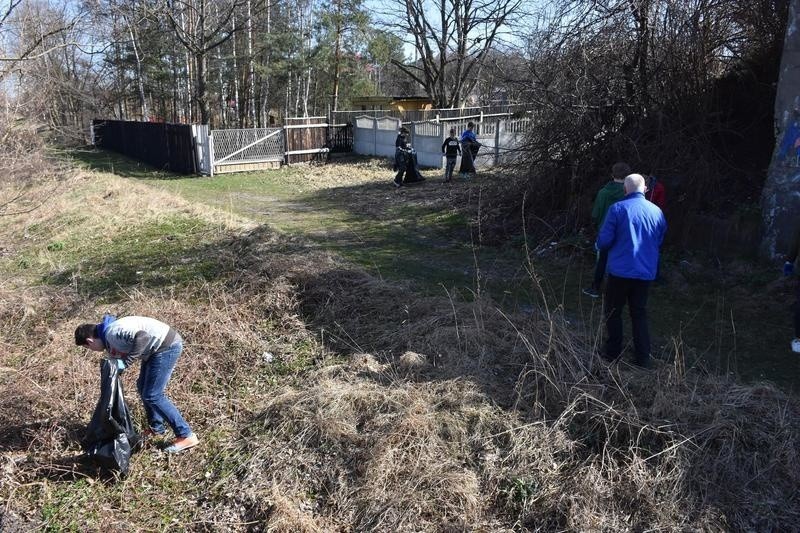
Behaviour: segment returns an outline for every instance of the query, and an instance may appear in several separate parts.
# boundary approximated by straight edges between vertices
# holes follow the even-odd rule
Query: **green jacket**
[[[609,208],[613,204],[620,200],[625,196],[623,183],[619,183],[612,180],[599,190],[594,202],[591,215],[593,221],[599,229],[602,226]]]

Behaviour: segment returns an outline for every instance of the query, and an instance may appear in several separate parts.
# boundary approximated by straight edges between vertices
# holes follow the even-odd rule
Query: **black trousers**
[[[615,360],[620,356],[622,349],[623,331],[622,312],[626,304],[628,305],[632,326],[636,364],[646,367],[650,365],[650,338],[646,307],[650,281],[617,277],[609,273],[605,296],[604,309],[608,337],[605,348],[605,358],[609,360]]]
[[[593,288],[599,291],[602,285],[603,280],[605,275],[608,256],[608,250],[600,250],[597,254],[595,271],[593,281],[592,288]]]

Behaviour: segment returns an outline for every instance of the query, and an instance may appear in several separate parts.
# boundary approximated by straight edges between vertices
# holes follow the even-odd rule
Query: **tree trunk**
[[[333,112],[338,111],[339,88],[340,74],[341,42],[342,33],[341,4],[341,0],[337,0],[336,4],[337,8],[336,18],[335,41],[334,64],[333,93],[332,106]]]
[[[800,222],[800,159],[795,143],[800,140],[800,68],[800,29],[797,18],[800,14],[800,0],[790,0],[788,20],[775,105],[776,145],[762,196],[762,211],[764,234],[761,251],[764,256],[773,258],[786,252],[793,232]]]
[[[219,90],[218,101],[220,116],[219,120],[222,128],[226,128],[228,125],[227,117],[228,113],[228,106],[226,97],[225,82],[223,75],[223,69],[218,67],[217,71]],[[217,47],[217,61],[219,65],[223,65],[223,60],[221,47]]]
[[[239,77],[236,43],[236,36],[231,38],[232,48],[233,83],[233,101],[234,115],[237,119],[239,128],[243,128],[243,118],[242,111],[240,108],[240,103],[239,92],[240,94]],[[234,32],[236,27],[235,19],[235,15],[231,17],[231,31]]]
[[[134,54],[136,69],[138,94],[140,102],[141,113],[143,121],[149,121],[149,116],[145,96],[143,75],[142,60],[139,50],[139,45],[134,33],[133,24],[127,17],[123,17],[128,27],[129,34]]]
[[[207,81],[206,56],[205,52],[200,52],[196,55],[197,91],[197,100],[199,108],[201,124],[205,125],[209,124],[210,117],[207,93]]]
[[[246,30],[247,36],[247,58],[248,64],[247,75],[248,77],[246,86],[248,95],[246,104],[249,120],[249,127],[255,127],[256,123],[255,114],[255,76],[253,50],[252,25],[252,17],[251,0],[247,0],[246,8],[247,12]]]

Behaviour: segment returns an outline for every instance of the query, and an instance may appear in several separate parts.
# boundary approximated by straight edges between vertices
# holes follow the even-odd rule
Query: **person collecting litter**
[[[611,168],[611,181],[598,191],[593,206],[591,214],[592,220],[599,231],[602,226],[610,206],[625,196],[623,183],[625,178],[631,171],[630,166],[624,162],[617,162]],[[602,283],[605,276],[608,255],[607,251],[598,250],[596,256],[595,270],[591,286],[583,290],[583,293],[593,298],[599,298],[601,294]]]
[[[461,150],[459,140],[456,136],[456,128],[451,128],[449,132],[449,137],[444,142],[442,146],[442,154],[446,159],[446,165],[444,182],[451,182],[452,176],[457,158],[461,154]]]
[[[416,154],[409,142],[410,131],[403,125],[399,130],[395,143],[396,150],[395,155],[394,170],[396,170],[396,174],[393,182],[395,187],[399,188],[405,184],[421,182],[426,180],[419,171],[417,164]]]
[[[471,121],[467,123],[467,128],[462,134],[460,140],[462,147],[462,154],[461,163],[459,171],[460,176],[464,179],[468,178],[469,174],[476,174],[475,161],[476,157],[481,144],[477,139],[475,132],[474,134],[475,123]]]
[[[128,367],[138,359],[141,365],[137,383],[137,389],[143,404],[149,427],[143,432],[144,436],[161,436],[165,434],[165,423],[169,425],[176,439],[164,450],[169,453],[177,453],[197,445],[200,441],[175,406],[165,394],[165,390],[183,348],[182,337],[170,326],[156,319],[142,316],[129,316],[117,319],[107,314],[101,323],[95,324],[88,323],[78,326],[75,331],[75,344],[97,352],[106,351],[109,358],[118,362],[118,366]]]
[[[606,318],[607,339],[603,358],[612,362],[619,358],[623,347],[623,332],[622,313],[624,306],[628,306],[632,324],[632,332],[635,355],[634,363],[645,368],[650,367],[651,347],[647,314],[648,287],[655,278],[660,249],[667,227],[665,218],[659,207],[644,198],[645,178],[638,174],[630,174],[624,178],[625,197],[610,207],[597,237],[596,248],[608,253],[608,281],[605,294],[604,311]]]
[[[795,230],[791,241],[790,242],[789,253],[785,256],[785,260],[783,268],[783,272],[785,276],[791,276],[794,272],[794,266],[800,250],[800,224]],[[794,337],[791,343],[791,350],[795,353],[800,354],[800,279],[798,279],[795,289],[795,301],[793,305]]]

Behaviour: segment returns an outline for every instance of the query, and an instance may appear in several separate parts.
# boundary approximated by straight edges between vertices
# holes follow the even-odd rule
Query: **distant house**
[[[404,111],[425,110],[433,109],[433,102],[428,96],[365,96],[351,98],[351,101],[353,110],[371,111],[380,110]]]

